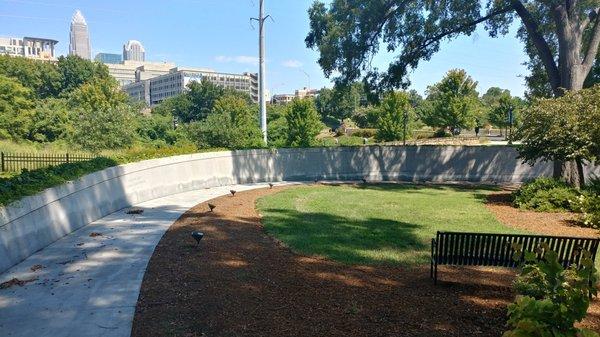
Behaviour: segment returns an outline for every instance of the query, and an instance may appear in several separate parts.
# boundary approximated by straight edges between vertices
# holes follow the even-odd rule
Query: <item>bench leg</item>
[[[435,263],[434,268],[434,285],[437,285],[438,273],[437,263]]]

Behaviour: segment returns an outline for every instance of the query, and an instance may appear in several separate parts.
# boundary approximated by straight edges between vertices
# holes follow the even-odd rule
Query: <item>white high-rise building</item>
[[[145,50],[143,46],[139,41],[135,40],[129,40],[123,47],[123,61],[136,61],[141,62],[145,61]]]
[[[76,10],[72,18],[70,29],[70,34],[69,55],[76,55],[89,60],[91,59],[91,50],[89,34],[88,27],[86,22],[80,10]]]

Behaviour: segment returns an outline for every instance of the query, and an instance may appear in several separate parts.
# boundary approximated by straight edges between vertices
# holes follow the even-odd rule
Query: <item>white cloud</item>
[[[258,57],[249,56],[245,56],[241,55],[242,56],[219,56],[215,57],[216,62],[227,63],[235,63],[251,65],[258,65],[259,61]]]
[[[300,61],[296,60],[287,60],[282,63],[282,64],[284,67],[293,68],[298,68],[302,67],[303,64]]]

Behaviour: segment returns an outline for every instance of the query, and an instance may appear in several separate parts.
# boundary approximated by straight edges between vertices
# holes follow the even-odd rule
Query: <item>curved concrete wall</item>
[[[403,147],[373,147],[257,150],[196,154],[151,160],[115,167],[87,175],[77,180],[45,191],[37,195],[25,198],[0,209],[0,273],[58,239],[83,226],[118,210],[149,200],[187,191],[232,184],[270,181],[335,180],[355,180],[367,177],[372,180],[435,181],[464,181],[498,183],[516,183],[538,176],[551,174],[551,164],[541,163],[531,167],[520,163],[515,150],[509,147],[447,147],[441,146]]]

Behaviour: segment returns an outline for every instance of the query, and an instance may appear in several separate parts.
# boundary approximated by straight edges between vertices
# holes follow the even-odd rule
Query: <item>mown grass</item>
[[[257,203],[266,231],[283,242],[295,251],[305,254],[322,256],[348,264],[386,264],[411,266],[429,263],[430,241],[437,231],[458,231],[504,233],[518,232],[501,224],[484,205],[485,196],[494,189],[480,187],[476,188],[388,184],[373,185],[309,186],[296,187],[259,199]]]

